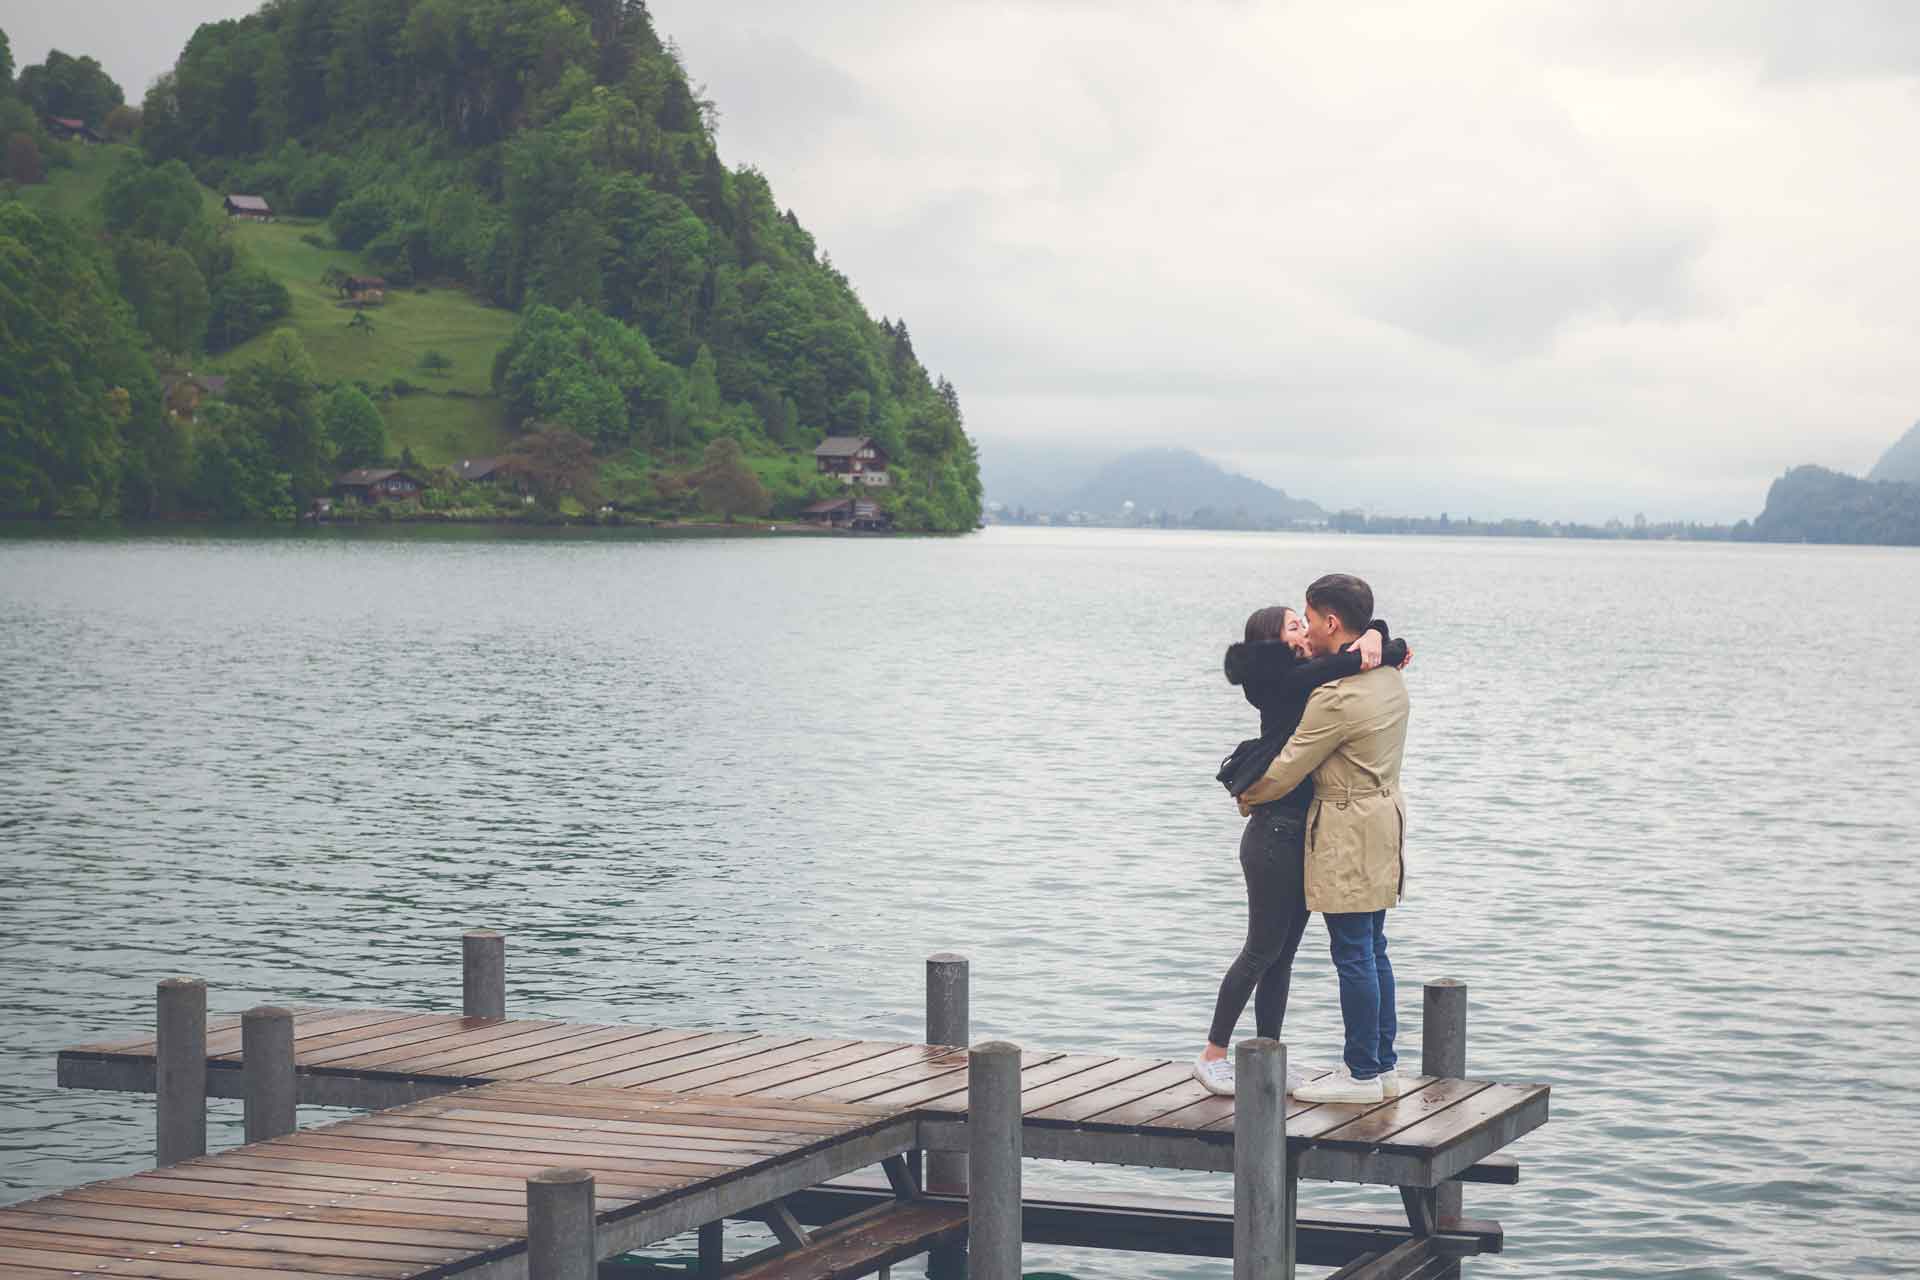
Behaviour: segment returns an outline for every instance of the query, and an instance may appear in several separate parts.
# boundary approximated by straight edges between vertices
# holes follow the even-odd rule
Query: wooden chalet
[[[80,119],[61,117],[46,117],[46,127],[50,135],[59,140],[78,141],[89,144],[103,143],[106,139]]]
[[[261,221],[271,221],[274,215],[269,203],[261,196],[246,194],[227,194],[223,202],[223,208],[230,217],[239,217]]]
[[[196,375],[190,372],[180,376],[162,377],[163,404],[168,411],[188,421],[195,421],[199,408],[209,400],[224,397],[229,379],[223,375]]]
[[[372,275],[349,275],[342,280],[340,286],[342,293],[357,302],[382,302],[389,283],[383,277]]]
[[[850,529],[858,531],[881,531],[891,528],[891,518],[879,509],[876,503],[849,497],[825,500],[811,505],[801,512],[802,521],[826,527]]]
[[[814,449],[818,474],[834,475],[843,483],[886,487],[890,482],[888,454],[871,437],[830,436]]]
[[[470,482],[497,482],[506,478],[502,470],[508,460],[505,456],[464,459],[455,467],[455,473],[460,480]]]
[[[428,486],[424,478],[411,471],[399,469],[357,468],[340,475],[334,483],[333,492],[339,497],[350,497],[369,505],[382,501],[415,498]]]

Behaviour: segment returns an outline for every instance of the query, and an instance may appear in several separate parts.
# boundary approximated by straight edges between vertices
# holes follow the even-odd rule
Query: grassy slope
[[[490,392],[492,358],[511,336],[515,317],[509,312],[484,305],[458,289],[433,287],[424,294],[409,289],[390,291],[384,306],[367,309],[375,330],[370,334],[347,328],[353,313],[320,279],[330,265],[358,273],[369,269],[353,253],[315,247],[300,239],[304,233],[327,239],[323,226],[284,222],[238,224],[235,235],[251,256],[287,286],[294,303],[289,325],[300,335],[324,381],[361,380],[378,389],[400,378],[427,390],[381,402],[395,450],[410,447],[423,464],[438,465],[504,450],[509,437],[504,407]],[[235,369],[256,356],[267,339],[263,336],[222,355],[213,365],[222,371]],[[436,375],[420,370],[419,360],[430,349],[451,358],[454,367]]]
[[[299,238],[306,233],[330,240],[322,224],[280,222],[235,224],[235,235],[251,256],[286,285],[294,301],[290,325],[301,335],[324,381],[363,380],[377,389],[402,378],[426,390],[381,402],[394,449],[411,448],[422,464],[441,465],[504,451],[510,439],[505,408],[490,392],[493,355],[508,341],[515,321],[511,313],[484,305],[460,290],[434,288],[424,295],[408,290],[391,293],[384,307],[369,310],[376,328],[371,335],[347,330],[351,312],[318,280],[329,265],[361,273],[369,269],[355,254],[313,247]],[[138,150],[124,145],[75,146],[73,167],[52,169],[46,183],[20,189],[17,197],[35,209],[60,214],[95,230],[103,224],[97,201],[113,171]],[[258,354],[266,339],[260,338],[206,362],[203,372],[232,372]],[[421,355],[435,349],[453,360],[453,369],[432,375],[417,367]],[[208,189],[204,194],[210,212],[220,215],[221,195]]]
[[[138,155],[137,149],[119,144],[88,146],[74,144],[67,147],[75,163],[71,168],[56,168],[49,171],[47,182],[18,189],[18,199],[38,211],[60,214],[91,229],[98,229],[104,224],[98,202],[110,176],[123,161]],[[209,205],[218,208],[219,199],[208,192]]]

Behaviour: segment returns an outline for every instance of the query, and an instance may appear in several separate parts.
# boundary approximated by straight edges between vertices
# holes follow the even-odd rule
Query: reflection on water
[[[1390,924],[1402,980],[1452,975],[1472,986],[1470,1059],[1476,1072],[1554,1084],[1554,1122],[1519,1145],[1521,1186],[1468,1189],[1469,1211],[1506,1222],[1510,1253],[1471,1266],[1486,1277],[1912,1275],[1920,1256],[1911,1192],[1920,1147],[1915,854],[1920,561],[1912,551],[995,530],[963,540],[664,540],[439,534],[0,540],[0,1200],[138,1168],[151,1142],[149,1101],[52,1088],[53,1049],[148,1019],[154,979],[180,971],[208,977],[223,1008],[270,998],[446,1008],[458,1000],[458,933],[483,924],[510,931],[510,1004],[519,1012],[885,1037],[917,1034],[922,956],[949,947],[974,956],[975,1033],[1045,1046],[1173,1055],[1192,1051],[1244,923],[1233,813],[1211,773],[1253,716],[1219,675],[1219,653],[1248,613],[1335,567],[1365,574],[1416,649],[1407,785],[1413,834],[1412,898]],[[1337,1056],[1335,989],[1317,923],[1303,948],[1286,1039],[1309,1062]],[[1226,1265],[1031,1249],[1028,1264],[1088,1276],[1225,1276]],[[1220,1178],[1044,1166],[1029,1184],[1221,1193]],[[1396,1208],[1391,1194],[1309,1185],[1305,1204]],[[1416,1047],[1418,993],[1407,981],[1402,1012]]]

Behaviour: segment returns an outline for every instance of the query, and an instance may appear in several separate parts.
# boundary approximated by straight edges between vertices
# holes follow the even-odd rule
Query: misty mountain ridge
[[[983,470],[988,500],[1010,506],[1057,513],[1083,512],[1108,518],[1130,513],[1141,520],[1155,513],[1186,522],[1199,515],[1269,526],[1325,519],[1326,511],[1316,503],[1231,471],[1189,449],[1175,447],[1142,448],[1106,460],[1047,458],[1047,450],[1016,450],[1003,462],[994,458],[995,450],[984,451]],[[1045,460],[1056,464],[1042,470]]]
[[[1920,485],[1920,421],[1917,421],[1902,437],[1889,447],[1869,472],[1866,479],[1875,482],[1897,482]]]

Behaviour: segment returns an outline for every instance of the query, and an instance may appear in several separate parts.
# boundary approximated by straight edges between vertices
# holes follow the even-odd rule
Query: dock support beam
[[[470,1018],[500,1019],[505,1017],[505,939],[503,934],[489,930],[468,931],[463,938],[463,1015]]]
[[[970,1280],[1020,1280],[1022,1273],[1023,1216],[1022,1171],[1021,1049],[1012,1043],[997,1041],[974,1046],[969,1055],[967,1160],[969,1185],[968,1264]]]
[[[297,1127],[293,1013],[284,1008],[260,1005],[242,1014],[242,1062],[244,1101],[244,1135],[247,1143],[266,1141],[293,1133]]]
[[[1234,1139],[1234,1280],[1294,1280],[1296,1251],[1295,1223],[1298,1180],[1285,1133],[1286,1047],[1271,1039],[1251,1039],[1236,1045]]]
[[[206,1023],[207,997],[205,980],[177,976],[157,983],[156,1106],[156,1163],[160,1168],[205,1155],[207,1143]]]
[[[530,1177],[526,1184],[528,1222],[527,1251],[529,1280],[595,1280],[598,1262],[595,1239],[594,1178],[586,1169],[553,1168]]]
[[[936,953],[926,960],[926,1044],[961,1048],[970,1044],[970,966],[968,958],[954,953]],[[958,1152],[928,1153],[925,1166],[925,1187],[931,1193],[966,1195],[968,1187],[967,1155]],[[929,1252],[926,1269],[927,1280],[963,1280],[967,1273],[967,1255],[964,1243],[936,1248]]]

